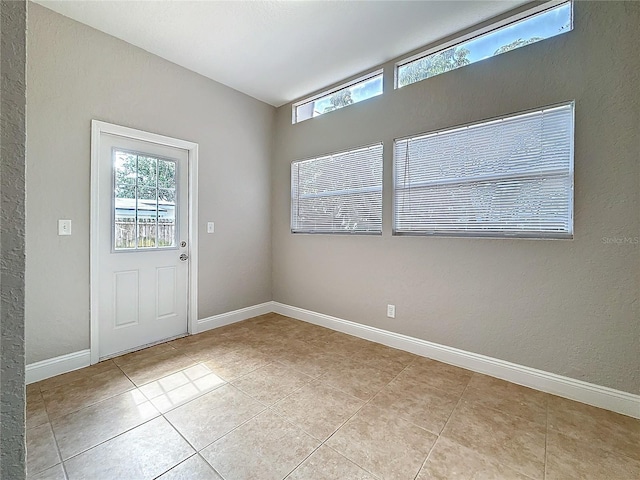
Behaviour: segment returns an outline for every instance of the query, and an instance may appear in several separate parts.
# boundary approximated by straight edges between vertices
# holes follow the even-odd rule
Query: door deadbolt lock
[[[188,255],[183,253],[184,254],[181,254],[179,258],[180,258],[181,261],[186,261],[188,259]]]
[[[182,241],[180,244],[180,246],[184,248],[184,246],[185,248],[187,244],[186,241]]]

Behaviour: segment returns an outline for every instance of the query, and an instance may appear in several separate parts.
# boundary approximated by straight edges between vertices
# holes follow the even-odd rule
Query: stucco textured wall
[[[271,300],[270,161],[275,109],[270,106],[80,23],[29,2],[27,88],[28,137],[27,148],[27,241],[26,312],[27,364],[89,348],[90,121],[96,119],[199,143],[199,317],[203,318]],[[57,236],[57,220],[63,218],[73,220],[72,236]],[[206,234],[206,221],[216,221],[216,234]]]
[[[576,2],[574,31],[393,91],[393,61],[385,65],[386,94],[299,124],[291,125],[291,105],[278,108],[272,173],[273,297],[280,302],[633,393],[640,393],[640,194],[640,54],[640,4],[636,2]],[[392,139],[570,100],[576,101],[575,158],[575,239],[570,241],[409,237],[392,237]],[[383,236],[354,236],[291,235],[290,230],[290,161],[381,141],[384,142]],[[386,318],[386,303],[396,304],[396,319]]]
[[[0,231],[0,464],[0,478],[18,480],[25,478],[25,426],[24,298],[25,186],[25,101],[26,23],[26,1],[4,1],[0,2]]]

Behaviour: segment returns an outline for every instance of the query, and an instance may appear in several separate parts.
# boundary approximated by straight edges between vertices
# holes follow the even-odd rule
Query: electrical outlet
[[[207,233],[209,233],[210,234],[215,232],[215,227],[214,222],[208,222],[207,225]]]
[[[388,304],[387,307],[387,317],[391,318],[395,318],[395,305]]]

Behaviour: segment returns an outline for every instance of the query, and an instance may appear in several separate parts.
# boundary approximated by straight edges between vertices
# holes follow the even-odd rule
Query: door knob
[[[188,259],[188,255],[184,253],[182,254],[181,254],[179,258],[180,258],[181,261],[186,261]]]

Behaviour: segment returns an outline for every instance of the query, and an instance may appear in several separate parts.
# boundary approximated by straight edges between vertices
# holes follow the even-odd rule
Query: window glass
[[[567,2],[544,11],[511,23],[457,44],[449,48],[398,65],[396,72],[398,88],[495,56],[572,30],[572,2]]]
[[[122,250],[149,249],[176,246],[176,161],[161,159],[124,151],[114,150],[114,226],[113,249],[117,251]]]
[[[293,108],[293,123],[297,123],[359,102],[374,97],[383,93],[383,82],[382,71],[378,71],[373,76],[369,76],[357,80],[346,86],[330,92],[324,93],[310,100],[305,100],[294,105]]]

